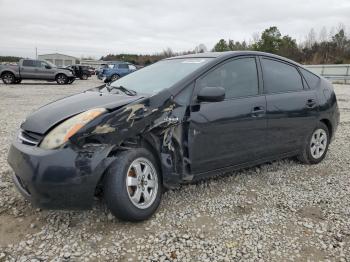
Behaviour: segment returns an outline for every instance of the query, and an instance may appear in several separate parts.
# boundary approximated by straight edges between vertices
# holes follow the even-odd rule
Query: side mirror
[[[48,65],[45,65],[46,70],[47,69],[51,69],[52,68]]]
[[[197,96],[198,101],[203,102],[219,102],[224,100],[225,98],[225,89],[222,87],[203,87],[199,92]]]

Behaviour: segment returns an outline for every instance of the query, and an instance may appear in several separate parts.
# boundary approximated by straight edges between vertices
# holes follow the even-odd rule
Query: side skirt
[[[217,176],[230,171],[234,171],[246,168],[252,167],[268,162],[282,159],[295,156],[299,154],[299,151],[294,151],[275,156],[267,157],[237,165],[231,166],[226,167],[209,171],[195,174],[193,174],[193,179],[190,181],[183,181],[182,183],[194,182],[200,180],[201,180],[212,177]]]

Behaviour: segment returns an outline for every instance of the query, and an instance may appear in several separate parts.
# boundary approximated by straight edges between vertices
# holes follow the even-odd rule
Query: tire
[[[124,151],[119,154],[116,159],[111,165],[107,172],[104,187],[104,196],[107,206],[113,215],[123,220],[135,222],[145,220],[151,217],[155,212],[160,204],[162,193],[162,185],[159,167],[155,158],[146,148],[136,148],[135,149]],[[146,198],[146,191],[149,197]]]
[[[4,72],[6,73],[3,73],[1,77],[4,84],[14,84],[15,82],[15,75],[13,73],[9,72]]]
[[[115,81],[120,78],[119,75],[115,74],[111,76],[110,81],[111,82]]]
[[[299,161],[306,164],[317,164],[321,162],[325,157],[327,153],[330,140],[329,132],[328,128],[324,123],[320,122],[310,135],[308,136],[304,146],[301,153],[298,156]]]
[[[70,83],[69,82],[69,81],[68,77],[64,74],[59,74],[56,76],[56,80],[57,84],[61,85],[66,84]]]
[[[15,82],[15,84],[20,84],[22,80],[23,79],[16,79]]]
[[[88,79],[88,75],[84,74],[83,74],[80,79],[83,80],[87,80]]]

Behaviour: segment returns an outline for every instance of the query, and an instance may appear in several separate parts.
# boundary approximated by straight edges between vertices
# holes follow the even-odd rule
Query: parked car
[[[130,63],[117,61],[109,64],[101,70],[99,72],[98,77],[99,79],[104,81],[105,83],[112,82],[124,76],[137,70],[136,66]]]
[[[59,84],[71,84],[75,79],[75,77],[72,70],[62,68],[58,68],[53,64],[47,61],[41,60],[25,59],[21,59],[18,65],[6,66],[0,66],[0,74],[2,81],[6,84],[19,84],[24,79],[40,80],[55,81]]]
[[[74,73],[74,75],[82,80],[87,80],[92,74],[90,69],[89,66],[79,65],[71,65],[66,67],[66,68],[72,70]]]
[[[88,66],[88,69],[90,73],[90,75],[95,75],[96,73],[96,69],[90,66]]]
[[[102,73],[103,69],[108,68],[108,64],[102,64],[97,68],[95,69],[95,73],[97,76],[97,78],[100,73],[101,71]]]
[[[206,53],[169,58],[146,67],[113,82],[57,101],[40,108],[26,118],[9,150],[8,162],[15,172],[14,180],[20,192],[36,206],[44,208],[90,208],[96,193],[100,191],[113,215],[125,220],[137,221],[149,218],[157,210],[164,188],[175,188],[182,184],[216,175],[229,170],[244,168],[281,158],[297,156],[302,163],[316,164],[322,161],[335,134],[339,120],[339,112],[333,87],[328,81],[290,60],[271,54],[248,51],[234,52]]]

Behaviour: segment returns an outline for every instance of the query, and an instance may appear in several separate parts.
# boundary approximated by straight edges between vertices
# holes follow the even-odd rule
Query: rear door
[[[264,57],[260,58],[262,67],[264,86],[264,93],[266,94],[267,106],[267,141],[266,145],[269,149],[271,155],[292,152],[300,149],[305,140],[306,136],[311,132],[317,123],[318,111],[318,103],[315,91],[310,89],[305,82],[296,66],[283,61]]]
[[[35,79],[37,76],[36,60],[26,59],[25,58],[22,62],[22,64],[20,67],[20,74],[23,79]]]
[[[196,81],[195,93],[205,86],[219,86],[225,88],[225,100],[220,102],[206,102],[198,103],[194,97],[191,107],[189,130],[189,154],[191,163],[192,173],[200,173],[243,163],[257,159],[264,155],[265,135],[267,122],[265,117],[266,103],[265,95],[261,94],[259,87],[261,83],[257,70],[256,57],[242,57],[229,60],[218,66]]]

